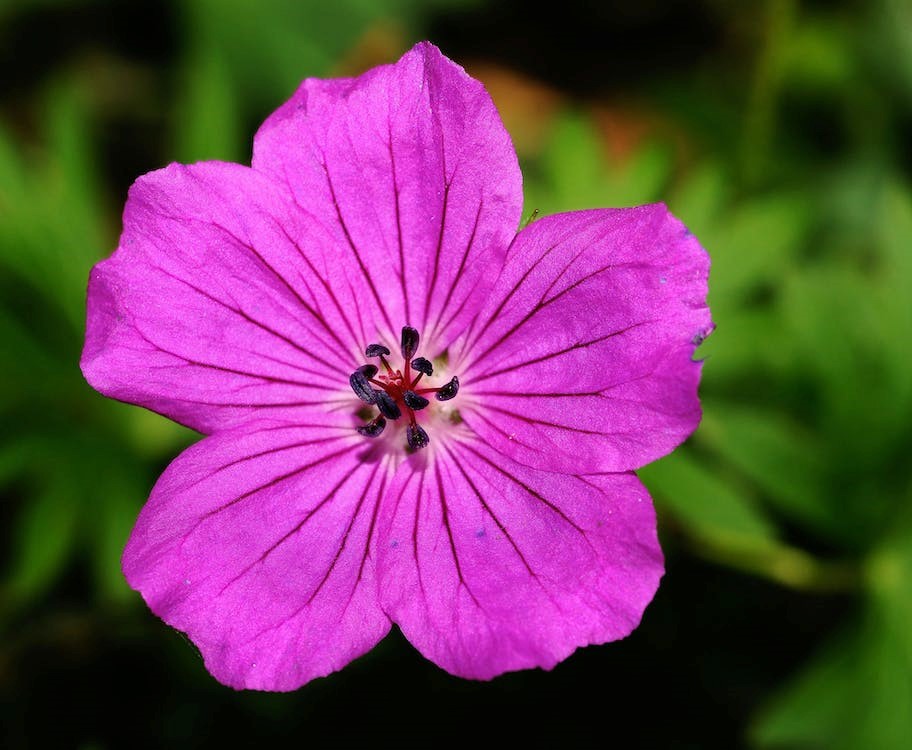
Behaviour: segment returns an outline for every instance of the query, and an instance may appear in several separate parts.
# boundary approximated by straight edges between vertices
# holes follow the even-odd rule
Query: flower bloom
[[[580,646],[623,638],[636,627],[664,572],[651,500],[633,470],[671,451],[695,429],[700,417],[694,347],[712,328],[705,301],[708,258],[693,236],[661,205],[575,212],[541,218],[520,231],[521,176],[512,144],[485,89],[431,45],[423,42],[397,62],[352,79],[308,80],[256,133],[252,167],[216,162],[169,166],[139,178],[130,190],[119,248],[90,273],[83,373],[102,394],[159,412],[206,435],[172,462],[153,489],[123,554],[124,575],[157,615],[191,637],[215,678],[233,687],[288,691],[345,665],[381,640],[394,622],[423,655],[454,675],[482,679],[525,667],[551,668]]]

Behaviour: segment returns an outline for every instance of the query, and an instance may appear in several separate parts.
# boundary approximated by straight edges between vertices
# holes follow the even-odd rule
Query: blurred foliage
[[[702,159],[678,168],[661,141],[645,139],[618,159],[607,152],[613,133],[578,111],[561,116],[526,188],[532,205],[547,212],[585,206],[624,205],[666,199],[713,256],[709,299],[718,330],[702,345],[704,422],[688,445],[640,472],[655,493],[661,517],[689,539],[692,552],[799,589],[855,592],[859,609],[851,622],[760,712],[750,737],[759,748],[903,748],[912,739],[912,525],[912,484],[907,457],[912,446],[912,198],[907,175],[874,149],[869,133],[859,132],[839,162],[804,154],[789,165],[776,162],[769,147],[783,103],[807,93],[829,96],[848,113],[855,102],[873,93],[860,68],[882,61],[882,49],[867,57],[857,53],[883,25],[885,16],[873,11],[866,26],[852,30],[849,17],[800,15],[793,3],[771,2],[769,35],[743,121],[743,161]],[[903,32],[893,28],[884,41],[907,64],[912,15],[898,3],[883,3],[881,11],[904,19]],[[893,81],[909,95],[909,80]]]
[[[242,111],[243,104],[256,112],[260,120],[297,87],[305,73],[314,77],[331,71],[370,25],[397,18],[414,17],[418,8],[424,14],[453,0],[350,0],[328,3],[318,0],[264,0],[254,3],[243,0],[191,0],[181,5],[182,19],[181,27],[187,38],[181,95],[177,103],[181,126],[175,133],[174,158],[185,161],[213,158],[246,161],[249,145],[243,132],[244,118],[252,113]]]
[[[655,495],[666,538],[690,555],[809,594],[850,597],[852,612],[785,683],[768,691],[744,737],[756,748],[900,749],[912,738],[912,491],[908,456],[912,448],[912,195],[907,134],[912,111],[912,7],[901,0],[876,0],[859,7],[773,0],[753,5],[746,21],[723,3],[711,4],[735,39],[756,21],[754,53],[743,72],[726,69],[724,56],[687,77],[655,81],[632,100],[628,93],[609,104],[568,100],[541,108],[545,138],[522,151],[528,213],[666,200],[713,256],[710,303],[718,329],[702,344],[704,423],[689,444],[641,473]],[[85,285],[89,267],[115,245],[121,186],[106,173],[99,135],[111,109],[141,111],[160,104],[167,124],[157,160],[247,159],[251,129],[307,75],[341,74],[394,57],[432,16],[456,0],[348,0],[337,2],[194,0],[172,7],[179,39],[164,88],[119,58],[67,61],[43,75],[21,111],[0,124],[0,475],[8,542],[0,588],[0,639],[48,605],[61,581],[78,569],[89,578],[99,609],[139,607],[120,576],[119,555],[133,520],[156,475],[193,436],[153,414],[104,400],[84,384],[77,366],[83,330]],[[0,6],[0,23],[56,8],[61,2],[20,0]],[[513,101],[491,89],[509,122]]]

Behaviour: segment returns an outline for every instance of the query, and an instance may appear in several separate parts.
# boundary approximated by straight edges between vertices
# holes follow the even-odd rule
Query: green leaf
[[[825,495],[825,463],[823,451],[813,435],[785,416],[718,400],[704,398],[704,419],[695,439],[722,459],[741,472],[765,493],[765,497],[781,512],[794,520],[806,523],[816,530],[840,530],[839,513],[827,501]]]
[[[191,162],[208,159],[241,162],[249,161],[249,149],[240,130],[240,114],[234,83],[227,67],[226,61],[218,48],[201,48],[190,53],[184,72],[185,78],[177,108],[174,151],[178,161]]]
[[[703,386],[707,391],[733,383],[736,388],[744,390],[747,380],[759,377],[766,378],[787,376],[794,368],[794,362],[787,347],[781,344],[784,333],[780,314],[768,305],[761,308],[717,313],[714,309],[713,314],[717,327],[701,346],[697,355],[705,361],[703,372]]]
[[[19,149],[13,139],[0,122],[0,213],[8,219],[22,207],[26,179],[25,172],[19,153]]]
[[[879,350],[883,358],[885,388],[892,406],[883,416],[894,421],[894,430],[899,431],[909,424],[912,413],[912,369],[909,365],[908,337],[912,327],[912,209],[912,194],[906,185],[892,182],[884,192],[877,223],[878,244],[882,255],[883,267],[880,271],[876,293],[881,312],[879,328],[885,332]]]
[[[908,103],[912,98],[912,42],[908,30],[912,24],[912,5],[906,0],[880,0],[865,7],[873,7],[872,22],[862,31],[865,43],[879,64],[880,75],[896,83],[896,90]]]
[[[383,20],[415,22],[430,3],[414,0],[337,0],[331,4],[318,0],[262,0],[254,4],[243,0],[192,0],[179,6],[184,13],[183,27],[188,35],[186,42],[191,54],[187,64],[197,63],[197,52],[201,50],[218,58],[233,91],[241,101],[253,104],[257,110],[258,120],[291,94],[304,77],[326,75],[371,25]],[[463,0],[435,0],[434,5],[467,5]]]
[[[710,282],[710,304],[721,321],[726,312],[743,306],[753,292],[767,285],[775,288],[780,284],[801,250],[811,215],[807,200],[796,194],[781,193],[747,202],[728,212],[717,224],[704,230],[699,236],[702,244],[709,252],[712,262]]]
[[[857,570],[844,564],[821,561],[804,552],[780,541],[775,526],[747,488],[719,466],[708,466],[681,448],[673,454],[638,471],[639,476],[654,493],[660,516],[666,523],[671,515],[674,524],[685,531],[695,554],[717,563],[763,577],[789,587],[821,591],[841,590],[856,586]]]
[[[10,203],[12,209],[8,220],[0,222],[0,264],[8,273],[29,285],[31,293],[39,295],[44,314],[52,312],[62,316],[73,332],[81,331],[84,321],[85,284],[90,266],[110,245],[100,198],[87,103],[79,82],[67,80],[50,87],[46,96],[46,152],[43,159],[34,155],[17,165],[8,162],[14,158],[7,143],[0,148],[0,158],[8,163],[0,169],[11,188],[0,201]],[[24,180],[17,179],[16,172],[26,176]]]
[[[123,433],[131,449],[135,455],[144,459],[152,459],[158,462],[164,457],[170,458],[199,438],[199,434],[160,415],[142,408],[109,402],[104,405]]]
[[[896,392],[890,389],[889,361],[906,359],[908,329],[902,329],[901,319],[889,314],[889,301],[878,295],[876,284],[856,270],[841,264],[826,264],[791,276],[786,283],[782,300],[786,339],[796,363],[814,378],[823,433],[834,437],[833,448],[860,468],[874,469],[908,423],[908,411],[897,409],[897,399],[903,400],[908,386],[908,367],[900,364],[894,382],[898,384]]]
[[[0,362],[4,363],[0,371],[0,409],[5,409],[22,404],[24,397],[33,398],[55,393],[68,374],[63,368],[61,360],[29,331],[17,320],[0,307]]]
[[[688,227],[699,239],[705,234],[710,233],[722,211],[727,198],[727,177],[719,164],[708,161],[697,166],[685,176],[669,201],[670,208]]]
[[[76,537],[78,510],[75,488],[67,482],[65,476],[52,476],[44,487],[26,499],[21,508],[13,535],[14,547],[10,568],[4,578],[3,587],[7,606],[18,607],[41,596],[60,573],[73,548]]]
[[[36,441],[33,436],[20,434],[0,445],[0,488],[22,475],[32,463],[35,450]]]
[[[91,485],[91,498],[96,507],[94,522],[85,530],[89,535],[89,550],[97,593],[104,601],[123,602],[132,599],[133,595],[121,571],[121,559],[123,550],[139,511],[149,492],[150,487],[144,487],[139,478],[146,476],[139,466],[125,464],[115,468],[107,467],[102,480]]]
[[[724,544],[743,543],[765,543],[775,537],[774,527],[753,500],[742,489],[733,485],[692,458],[682,449],[640,470],[638,474],[654,495],[661,511],[669,512],[697,538]]]
[[[752,743],[761,748],[799,750],[806,748],[810,750],[860,750],[875,746],[859,742],[857,725],[867,703],[867,698],[858,694],[864,689],[854,682],[870,669],[871,654],[867,653],[868,632],[862,628],[844,633],[832,640],[800,674],[779,691],[759,717],[751,732]]]
[[[754,743],[762,748],[849,750],[905,750],[912,734],[912,627],[912,539],[907,523],[900,534],[889,541],[872,555],[868,568],[869,595],[865,613],[858,624],[844,631],[827,645],[802,672],[779,692],[761,714],[751,733]]]
[[[566,112],[557,119],[549,141],[542,155],[537,178],[534,168],[526,185],[527,206],[537,208],[545,213],[592,208],[640,205],[657,200],[670,175],[671,161],[669,150],[660,144],[648,144],[641,146],[622,161],[609,161],[603,142],[591,119],[582,113]]]
[[[857,52],[853,44],[854,39],[845,25],[832,18],[823,17],[803,21],[784,41],[782,66],[785,85],[812,92],[817,96],[827,91],[837,94],[842,93],[844,87],[854,84],[857,76]]]

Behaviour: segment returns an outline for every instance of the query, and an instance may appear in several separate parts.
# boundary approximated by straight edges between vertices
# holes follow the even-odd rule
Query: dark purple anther
[[[433,374],[433,366],[430,361],[423,357],[418,357],[413,360],[411,364],[411,368],[425,375],[430,376]]]
[[[393,420],[398,419],[401,415],[401,410],[392,397],[384,391],[376,390],[374,392],[375,402],[382,415],[389,419]]]
[[[404,393],[403,399],[406,405],[413,410],[416,411],[423,409],[428,406],[429,402],[428,399],[418,394],[411,390],[409,390]]]
[[[410,326],[402,326],[401,331],[401,353],[404,360],[396,369],[389,361],[390,350],[378,342],[367,346],[365,352],[368,357],[378,357],[380,361],[376,364],[363,364],[350,377],[351,387],[361,400],[376,406],[380,415],[357,429],[360,435],[375,437],[383,432],[387,422],[396,420],[406,413],[406,432],[407,446],[410,451],[416,451],[429,445],[428,433],[416,422],[416,413],[429,407],[432,392],[438,401],[448,401],[456,396],[459,389],[458,377],[452,377],[450,381],[441,387],[428,387],[420,385],[425,377],[433,376],[434,366],[427,357],[416,356],[421,338],[418,330]]]
[[[363,401],[369,404],[375,403],[376,399],[376,393],[370,385],[364,372],[360,368],[351,374],[350,379],[350,385],[357,396]]]
[[[406,362],[410,360],[417,350],[419,342],[419,333],[415,328],[408,326],[403,326],[401,334],[401,345],[402,355]]]
[[[416,424],[407,425],[406,436],[408,447],[413,450],[418,450],[426,447],[429,443],[429,437],[423,428]]]
[[[386,420],[383,415],[379,415],[366,425],[356,427],[358,433],[364,436],[373,438],[379,436],[383,431],[386,425]]]
[[[358,368],[359,371],[364,374],[365,377],[369,379],[374,377],[377,373],[378,369],[375,365],[369,364],[365,364]]]
[[[455,376],[435,394],[438,401],[447,401],[455,397],[459,389],[459,383],[458,378]]]

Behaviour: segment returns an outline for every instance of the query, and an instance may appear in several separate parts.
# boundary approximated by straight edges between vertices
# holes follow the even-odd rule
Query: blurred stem
[[[761,577],[792,589],[811,592],[831,593],[859,591],[863,583],[863,572],[859,566],[848,562],[820,560],[803,550],[777,542],[758,545],[754,540],[730,538],[717,539],[702,539],[693,547],[696,553],[708,560]]]
[[[767,0],[765,12],[765,28],[762,46],[759,52],[751,84],[745,117],[741,159],[743,175],[748,184],[753,184],[761,177],[767,165],[775,126],[775,109],[781,75],[780,62],[783,58],[783,51],[792,27],[796,0]]]

